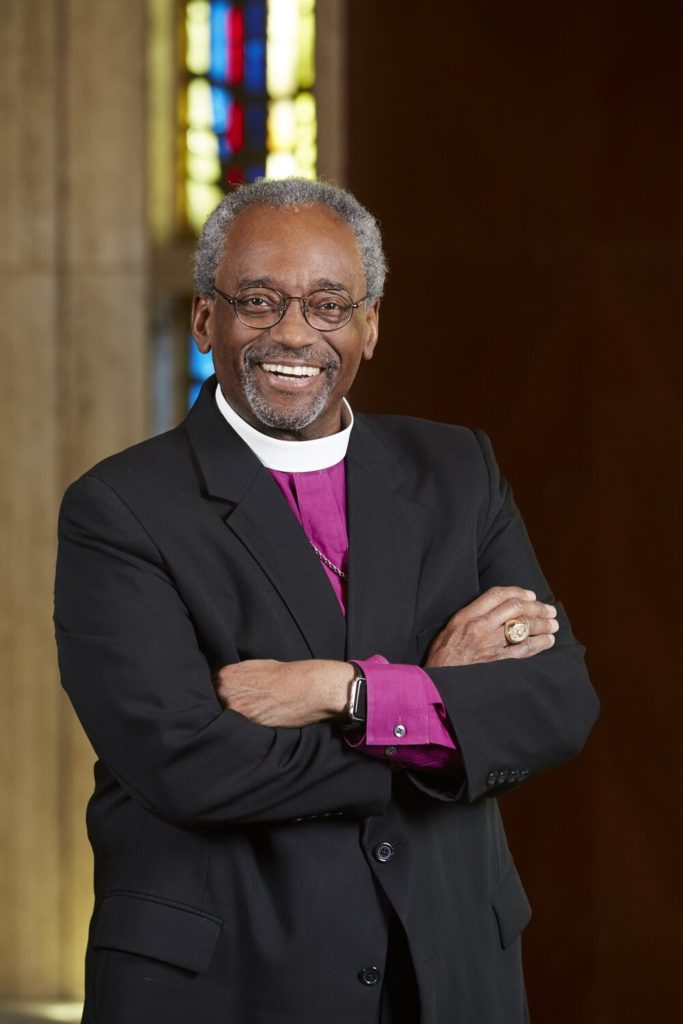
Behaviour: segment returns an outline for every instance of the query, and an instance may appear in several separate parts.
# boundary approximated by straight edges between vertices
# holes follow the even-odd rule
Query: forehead
[[[323,279],[346,284],[351,289],[364,283],[362,261],[355,236],[350,226],[329,208],[321,205],[283,208],[255,204],[238,213],[227,230],[225,248],[219,271],[228,273],[236,282],[265,276],[283,284],[289,282],[303,285]]]

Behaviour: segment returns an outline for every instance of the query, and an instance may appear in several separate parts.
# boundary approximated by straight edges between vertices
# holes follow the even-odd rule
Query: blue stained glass
[[[201,382],[213,374],[214,370],[213,362],[211,352],[204,354],[199,351],[192,337],[189,339],[188,362],[188,373],[192,379]]]
[[[265,0],[247,0],[244,6],[245,37],[250,37],[259,36],[265,39],[266,33],[266,4]]]
[[[221,0],[216,0],[211,5],[211,13],[210,32],[211,40],[210,75],[214,80],[226,81],[228,77],[228,41],[226,35],[227,17],[230,10],[230,4]]]
[[[246,132],[246,148],[253,150],[262,151],[266,149],[266,121],[267,113],[264,104],[252,102],[246,105],[246,122],[245,126]]]
[[[218,137],[219,158],[222,164],[224,165],[230,161],[230,159],[233,155],[233,150],[224,135]]]
[[[219,135],[225,133],[228,127],[231,111],[231,100],[227,90],[219,86],[212,86],[213,125],[214,131]]]
[[[257,162],[248,164],[245,170],[245,181],[252,182],[257,179],[265,176],[265,162],[255,163]]]
[[[266,51],[265,42],[260,39],[247,39],[245,43],[245,67],[244,84],[247,95],[263,95],[266,91]]]

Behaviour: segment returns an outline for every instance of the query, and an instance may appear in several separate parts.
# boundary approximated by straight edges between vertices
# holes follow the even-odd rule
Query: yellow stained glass
[[[314,98],[310,93],[302,92],[297,97],[295,101],[296,121],[296,145],[295,149],[298,172],[307,177],[315,177],[317,164],[317,127],[316,106]]]
[[[281,178],[293,176],[300,173],[297,164],[296,157],[291,153],[269,153],[266,159],[266,178]]]
[[[206,0],[193,0],[186,6],[186,35],[187,39],[186,56],[186,66],[191,73],[198,75],[208,74],[210,67],[210,3]]]
[[[214,132],[206,128],[189,128],[186,134],[187,151],[191,153],[202,156],[214,156],[218,157],[219,149],[217,136]]]
[[[196,183],[192,181],[186,181],[186,207],[188,219],[191,228],[196,231],[200,230],[209,215],[220,201],[223,195],[222,191],[217,185]]]
[[[269,0],[267,23],[267,63],[266,68],[267,90],[270,97],[277,99],[295,95],[298,89],[299,0]]]
[[[315,79],[315,0],[299,0],[299,21],[297,67],[298,84],[301,89],[310,89],[314,85]]]
[[[277,100],[269,104],[268,121],[268,150],[272,152],[289,152],[293,150],[296,143],[296,136],[297,122],[295,101],[288,100]]]
[[[221,167],[218,152],[214,156],[194,154],[188,152],[186,156],[186,167],[189,178],[193,181],[203,183],[212,183],[220,181],[221,177]]]
[[[197,78],[190,81],[187,90],[187,121],[190,126],[201,128],[211,128],[213,124],[213,109],[211,85],[206,78]]]
[[[311,93],[305,92],[300,92],[295,101],[296,117],[298,125],[309,125],[315,128],[316,122],[316,105],[315,100]]]

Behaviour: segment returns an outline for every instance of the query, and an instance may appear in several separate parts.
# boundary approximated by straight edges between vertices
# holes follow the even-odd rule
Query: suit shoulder
[[[400,453],[425,456],[429,459],[448,457],[462,458],[470,456],[480,461],[482,446],[488,443],[486,436],[482,431],[463,426],[438,422],[416,417],[393,415],[371,415],[363,414],[358,417],[384,446]]]
[[[177,487],[185,467],[188,477],[194,477],[189,445],[184,425],[179,427],[145,440],[105,458],[86,471],[69,489],[77,488],[87,480],[97,480],[124,497],[131,489],[137,491],[147,485],[156,489],[163,488],[165,480],[173,481]]]
[[[484,500],[496,482],[499,475],[489,440],[481,430],[405,416],[370,415],[357,417],[400,469],[403,485],[413,496],[420,496],[421,501],[439,503],[445,494],[455,490],[474,497],[479,494]]]

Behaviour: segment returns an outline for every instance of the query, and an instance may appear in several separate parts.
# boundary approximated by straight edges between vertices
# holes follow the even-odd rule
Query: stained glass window
[[[149,124],[148,199],[150,235],[153,240],[154,291],[151,300],[151,390],[154,428],[159,431],[172,427],[212,370],[211,356],[201,357],[188,333],[188,261],[193,238],[222,196],[234,184],[259,178],[295,175],[314,178],[317,174],[318,150],[315,86],[316,0],[146,0],[149,27],[147,100]],[[330,3],[320,10],[335,42],[337,20]],[[330,61],[323,70],[329,87]]]
[[[229,185],[262,177],[315,176],[317,159],[316,140],[316,105],[312,90],[315,77],[315,0],[189,0],[185,4],[185,83],[181,99],[181,114],[185,217],[190,230],[197,231]]]
[[[312,90],[315,79],[315,0],[188,0],[184,6],[184,84],[181,94],[181,129],[180,150],[183,156],[183,201],[185,221],[190,230],[197,232],[226,190],[232,185],[261,177],[316,176],[316,103]],[[211,357],[200,355],[190,337],[187,363],[188,401],[192,404],[204,379],[213,372]]]

